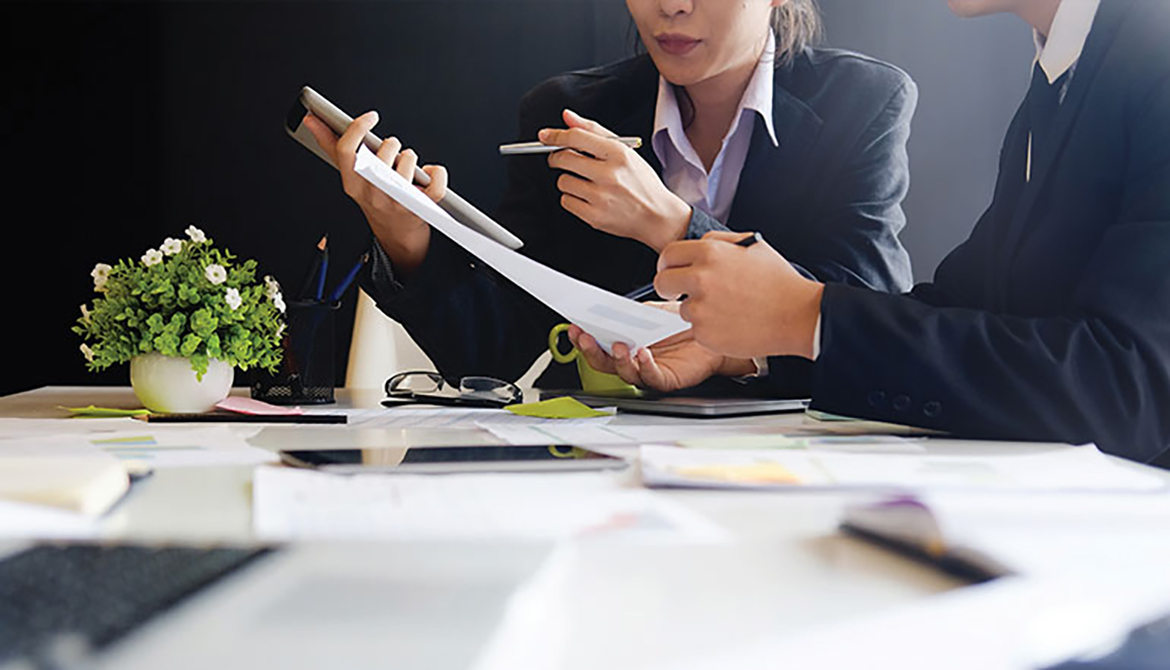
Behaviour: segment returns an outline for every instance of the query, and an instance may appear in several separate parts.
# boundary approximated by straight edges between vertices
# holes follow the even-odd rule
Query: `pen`
[[[369,255],[365,253],[347,274],[339,286],[330,294],[328,302],[333,303],[338,301],[349,287],[354,280],[364,264],[368,261]]]
[[[544,154],[551,153],[567,148],[562,146],[548,145],[539,142],[521,142],[523,143],[505,144],[500,146],[499,151],[501,155],[515,155]],[[642,146],[642,142],[641,138],[635,137],[621,137],[616,139],[623,144],[637,150]]]
[[[650,283],[629,293],[624,296],[628,299],[637,301],[650,295],[655,292],[654,284]],[[746,247],[750,247],[764,240],[759,232],[755,232],[750,236],[735,242],[735,246]]]

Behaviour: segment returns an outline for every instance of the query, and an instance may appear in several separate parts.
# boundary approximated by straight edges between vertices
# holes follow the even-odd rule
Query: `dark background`
[[[363,217],[342,193],[335,172],[285,136],[281,123],[299,87],[307,82],[353,114],[379,109],[379,134],[403,137],[424,159],[448,165],[455,190],[490,213],[503,189],[502,163],[494,147],[515,137],[515,107],[523,92],[549,75],[629,56],[636,38],[622,0],[384,0],[380,2],[14,3],[0,4],[0,38],[3,68],[0,126],[5,164],[3,212],[8,303],[0,324],[7,362],[0,377],[0,394],[48,384],[128,383],[125,367],[96,376],[86,372],[71,325],[93,296],[89,272],[96,262],[138,255],[194,223],[242,258],[254,258],[291,288],[299,285],[320,235],[329,233],[332,259],[330,283],[336,282],[369,243]],[[951,16],[944,0],[822,0],[829,45],[860,50],[902,66],[920,83],[921,101],[911,144],[913,187],[906,205],[910,223],[902,237],[912,254],[917,280],[928,279],[946,251],[963,240],[990,197],[1000,139],[1027,84],[1032,49],[1029,31],[1007,16],[966,22]],[[352,313],[352,297],[338,320],[338,379],[343,379]]]

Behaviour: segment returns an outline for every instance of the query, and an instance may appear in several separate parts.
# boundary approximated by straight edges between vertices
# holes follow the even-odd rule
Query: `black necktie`
[[[1032,141],[1032,153],[1033,161],[1043,147],[1048,138],[1055,117],[1060,108],[1061,100],[1061,94],[1067,74],[1063,75],[1051,84],[1042,68],[1038,62],[1035,67],[1031,86],[1028,97],[1029,113],[1029,119]]]

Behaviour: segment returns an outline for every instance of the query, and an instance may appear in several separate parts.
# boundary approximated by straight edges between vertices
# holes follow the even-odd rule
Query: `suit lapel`
[[[785,89],[781,80],[787,70],[779,69],[775,80],[772,118],[778,144],[773,144],[762,119],[755,115],[755,124],[749,149],[727,221],[722,223],[730,227],[742,220],[747,227],[752,227],[757,216],[768,208],[767,203],[775,202],[777,189],[795,179],[803,162],[801,158],[814,143],[824,122],[815,112]]]
[[[1055,118],[1051,135],[1044,150],[1032,155],[1032,180],[1025,186],[1014,215],[1011,219],[1011,226],[1003,247],[1005,261],[1010,264],[1018,250],[1023,238],[1034,226],[1033,214],[1040,194],[1055,170],[1059,157],[1063,152],[1083,104],[1125,14],[1130,0],[1106,0],[1101,3],[1098,16],[1072,78],[1067,94]]]

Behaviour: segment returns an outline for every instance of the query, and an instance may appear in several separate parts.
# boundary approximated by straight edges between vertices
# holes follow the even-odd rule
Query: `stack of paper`
[[[723,532],[702,518],[646,490],[622,488],[611,474],[587,473],[538,476],[515,474],[420,475],[392,474],[337,475],[280,467],[259,467],[253,481],[253,523],[257,536],[272,540],[498,539],[534,540],[615,537],[669,541],[725,540]]]

